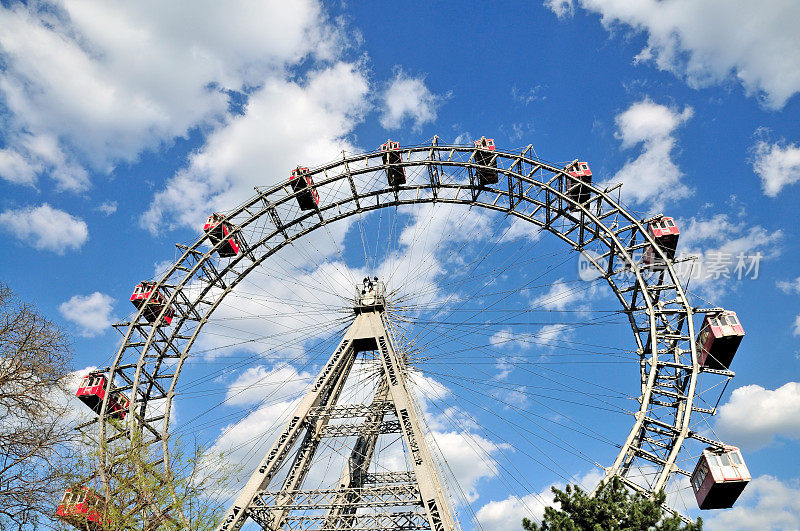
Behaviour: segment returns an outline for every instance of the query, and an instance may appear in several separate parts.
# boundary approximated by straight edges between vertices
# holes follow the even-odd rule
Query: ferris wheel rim
[[[505,196],[513,203],[511,188],[505,191],[500,188],[438,182],[438,184],[391,187],[360,194],[353,188],[353,197],[339,202],[322,205],[310,212],[302,212],[293,220],[283,220],[283,228],[319,217],[319,221],[289,238],[270,252],[251,262],[235,280],[224,288],[222,293],[200,318],[188,344],[180,354],[170,388],[166,395],[166,414],[160,435],[163,448],[165,469],[169,471],[168,442],[170,409],[178,376],[196,338],[209,317],[234,287],[265,260],[293,241],[326,225],[357,214],[389,207],[435,203],[443,203],[476,206],[516,216],[554,234],[576,250],[582,250],[554,228],[554,224],[543,225],[513,209],[498,205],[497,198],[492,205],[478,200],[479,194]],[[641,236],[660,253],[684,310],[688,336],[694,338],[693,311],[670,260],[644,228],[645,220],[639,220],[612,198],[607,190],[602,190],[595,185],[585,185],[591,190],[592,199],[581,204],[573,201],[565,191],[561,191],[514,170],[525,163],[545,170],[563,179],[567,175],[564,170],[524,154],[497,151],[494,157],[516,162],[509,168],[493,168],[499,173],[520,183],[546,191],[555,201],[575,207],[581,220],[587,219],[593,223],[596,231],[606,233],[613,245],[619,246],[615,252],[627,258],[635,276],[648,311],[650,324],[652,361],[646,382],[642,382],[642,403],[630,433],[613,466],[606,470],[606,477],[618,474],[622,461],[629,451],[636,451],[636,435],[645,419],[658,366],[658,328],[656,324],[656,307],[651,299],[646,280],[632,254],[614,231],[598,217],[601,201],[611,205],[629,224],[632,233]],[[180,283],[172,287],[167,306],[181,303],[180,298],[187,298],[183,290],[204,267],[210,266],[218,275],[208,280],[204,293],[216,286],[226,286],[223,276],[254,250],[265,244],[269,236],[251,244],[250,248],[217,272],[213,246],[203,253],[197,250],[207,242],[208,236],[204,233],[191,245],[183,246],[184,252],[157,281],[157,286],[170,286],[169,281],[181,265],[193,258],[197,261]],[[449,167],[490,170],[494,167],[476,163],[471,156],[467,161],[441,160],[441,154],[449,152],[452,160],[453,153],[474,153],[477,149],[466,146],[446,146],[432,145],[400,149],[407,160],[400,165],[404,168],[426,166],[428,171],[433,167],[445,168]],[[380,152],[371,152],[341,159],[311,170],[310,174],[327,176],[314,185],[318,189],[346,179],[353,183],[353,177],[363,173],[381,171],[383,165],[353,169],[348,166],[380,156]],[[268,216],[269,208],[295,199],[298,193],[288,193],[275,203],[267,200],[287,190],[285,182],[261,192],[228,213],[232,219],[246,211],[251,216],[234,229],[239,232],[261,216]],[[673,471],[674,460],[688,431],[697,377],[700,371],[694,341],[690,340],[692,365],[690,375],[690,391],[685,402],[688,408],[681,420],[680,432],[673,447],[671,457],[662,464],[662,487]],[[141,352],[131,384],[133,395],[130,405],[130,413],[139,423],[132,422],[130,429],[143,429],[141,416],[136,414],[138,386],[142,380],[143,360],[154,343],[166,333],[158,326],[152,326]],[[125,337],[110,368],[109,387],[123,365],[122,356],[143,316],[141,309],[129,324]],[[396,200],[370,205],[359,205],[359,200],[365,200],[400,191],[417,191],[418,196],[421,190],[433,192],[433,197],[401,200],[396,194]],[[436,191],[457,190],[476,194],[460,199],[437,196]],[[101,440],[106,437],[106,399],[103,404],[99,419]],[[181,317],[178,324],[170,331],[165,348],[172,347],[171,338],[175,337],[187,319]],[[624,299],[610,274],[604,278],[623,304]],[[358,207],[341,213],[341,206],[352,201]],[[267,206],[254,214],[250,211],[260,201]],[[325,219],[323,213],[332,211],[339,208],[339,214]],[[147,395],[140,402],[143,413],[151,396]],[[646,350],[638,334],[633,332],[640,350]],[[412,159],[413,154],[429,153],[426,159]],[[196,304],[184,299],[191,311],[196,311]],[[589,256],[592,266],[603,272],[597,262]],[[341,167],[343,172],[328,176],[328,172]],[[596,200],[598,215],[591,211],[592,205]],[[633,317],[629,315],[632,327],[636,326]],[[271,236],[280,231],[278,226]]]

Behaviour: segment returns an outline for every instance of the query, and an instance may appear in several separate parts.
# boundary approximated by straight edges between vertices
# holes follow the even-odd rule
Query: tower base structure
[[[218,531],[239,530],[247,520],[253,520],[265,530],[374,530],[387,529],[453,531],[459,529],[427,443],[420,412],[409,385],[406,359],[397,353],[387,327],[385,289],[378,279],[366,279],[356,292],[355,319],[274,443],[226,513]],[[315,458],[323,440],[337,437],[351,441],[339,480],[330,488],[303,490],[303,481],[314,473]],[[369,403],[348,403],[341,398],[355,363],[359,357],[372,361],[377,370],[371,372],[375,392]],[[407,470],[387,470],[373,466],[379,437],[395,434],[412,467]]]

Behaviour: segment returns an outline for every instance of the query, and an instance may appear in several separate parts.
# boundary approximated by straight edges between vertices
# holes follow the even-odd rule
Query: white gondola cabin
[[[698,361],[701,366],[713,369],[729,369],[735,354],[745,334],[743,327],[734,311],[725,311],[717,314],[707,314],[698,335],[696,344],[698,353]]]
[[[233,233],[233,227],[223,214],[213,213],[207,220],[203,228],[204,232],[208,235],[209,239],[216,249],[219,256],[225,258],[232,257],[238,255],[241,249],[241,245],[239,240],[239,236]]]
[[[389,140],[381,146],[381,151],[383,164],[387,166],[387,177],[389,186],[398,186],[406,183],[406,177],[404,168],[398,165],[402,163],[402,158],[399,149],[399,142],[394,142]]]
[[[57,518],[70,524],[79,529],[93,531],[98,531],[103,529],[101,514],[99,510],[100,504],[100,499],[96,494],[86,487],[74,487],[66,490],[57,508],[56,515]]]
[[[674,259],[679,238],[680,232],[673,218],[671,217],[663,217],[653,221],[648,224],[648,233],[654,238],[656,242],[670,260]],[[648,246],[644,252],[644,260],[645,264],[650,265],[660,262],[659,258],[652,246]]]
[[[750,474],[738,448],[729,445],[722,448],[709,447],[705,450],[699,460],[691,477],[691,483],[700,509],[718,509],[731,508],[751,478]]]
[[[497,168],[497,163],[494,155],[495,147],[494,140],[481,137],[481,139],[474,141],[474,147],[476,148],[474,160],[476,164]],[[480,186],[499,183],[498,172],[490,169],[480,168],[476,170]]]
[[[586,185],[592,183],[592,173],[587,162],[577,160],[563,168],[569,176],[565,183],[566,193],[571,200],[577,203],[585,203],[590,197],[590,190]],[[571,205],[569,210],[578,210],[577,206]]]
[[[143,317],[150,323],[155,323],[162,311],[166,305],[166,300],[163,294],[157,290],[155,282],[143,281],[136,286],[131,296],[131,303],[138,309],[144,308]],[[170,325],[173,317],[173,309],[169,306],[164,313],[161,324]]]
[[[96,413],[100,414],[103,401],[106,395],[106,389],[108,381],[105,375],[101,374],[90,374],[84,377],[76,393],[76,397]],[[107,409],[107,413],[110,417],[115,418],[124,419],[127,413],[129,405],[129,399],[121,392],[112,390],[109,397]]]
[[[296,198],[301,210],[312,210],[318,207],[319,203],[319,197],[314,185],[312,177],[308,174],[310,169],[298,166],[296,169],[292,170],[290,177],[290,183],[294,192],[296,192]]]

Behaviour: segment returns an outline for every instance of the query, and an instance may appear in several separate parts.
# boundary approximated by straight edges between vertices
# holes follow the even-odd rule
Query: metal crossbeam
[[[321,433],[321,437],[329,438],[336,437],[344,437],[359,436],[363,431],[372,432],[379,434],[399,433],[401,431],[399,421],[394,421],[385,421],[381,423],[376,423],[369,425],[367,423],[359,424],[347,424],[329,425],[324,428]]]
[[[425,513],[418,511],[404,511],[403,512],[361,513],[356,515],[348,522],[347,531],[353,531],[400,530],[409,531],[430,529]],[[283,529],[290,531],[340,531],[344,529],[336,524],[326,523],[325,517],[316,515],[308,516],[290,516],[284,524]]]
[[[248,509],[253,512],[268,510],[290,509],[295,510],[328,509],[336,506],[339,502],[339,494],[345,494],[350,497],[352,505],[361,508],[390,507],[397,506],[420,506],[422,501],[418,486],[405,484],[397,485],[382,485],[353,489],[334,489],[312,490],[282,491],[260,491]]]

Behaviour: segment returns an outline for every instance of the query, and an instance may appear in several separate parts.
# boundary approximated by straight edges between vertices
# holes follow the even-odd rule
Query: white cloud
[[[506,349],[513,347],[520,349],[527,349],[531,347],[530,335],[515,334],[511,328],[504,328],[494,333],[489,339],[490,344],[495,347],[500,347]],[[502,372],[507,374],[507,367],[503,363]]]
[[[800,145],[795,144],[785,145],[781,142],[770,144],[764,141],[758,141],[753,148],[755,155],[753,166],[755,172],[761,178],[763,191],[767,196],[774,197],[786,186],[796,183],[800,178]]]
[[[88,228],[84,221],[65,212],[51,207],[45,203],[40,206],[6,210],[0,213],[0,226],[21,241],[39,250],[47,250],[62,254],[68,249],[78,250],[88,238]]]
[[[754,478],[748,485],[737,501],[734,507],[727,510],[714,512],[703,516],[704,527],[711,531],[717,530],[734,531],[752,531],[757,530],[792,531],[800,528],[800,487],[796,479],[788,483],[768,475],[763,475]]]
[[[424,83],[424,77],[413,77],[406,75],[403,71],[398,69],[393,79],[383,94],[383,107],[380,122],[385,129],[399,129],[407,118],[412,121],[414,130],[420,130],[421,126],[436,119],[437,115],[437,109],[441,103],[443,98],[432,93]]]
[[[117,211],[118,205],[117,201],[106,201],[97,207],[97,211],[98,210],[107,216],[109,216],[113,214]]]
[[[564,18],[568,16],[572,16],[574,13],[574,4],[573,0],[544,0],[544,5],[550,9],[560,18]]]
[[[597,289],[594,284],[587,284],[584,282],[574,282],[570,283],[564,282],[563,278],[559,278],[550,287],[548,291],[533,299],[530,305],[532,309],[538,309],[562,311],[568,309],[575,309],[577,303],[585,300]]]
[[[735,389],[728,402],[720,407],[715,429],[724,439],[744,448],[756,449],[768,445],[777,438],[800,439],[800,382],[790,382],[774,390],[769,390],[757,385],[749,385]]]
[[[528,518],[535,522],[541,522],[544,515],[545,506],[558,506],[554,502],[554,496],[550,487],[554,486],[563,490],[564,484],[558,483],[549,486],[541,491],[521,496],[512,495],[504,500],[490,502],[484,505],[477,511],[476,516],[482,526],[493,531],[519,531],[523,518]],[[589,491],[597,485],[602,477],[602,473],[597,471],[591,471],[580,478],[576,478],[575,482],[585,490]]]
[[[759,225],[749,226],[744,219],[744,212],[740,212],[735,220],[727,214],[718,214],[708,218],[691,217],[687,220],[677,219],[681,233],[678,249],[678,256],[697,256],[697,261],[687,261],[677,264],[677,272],[684,279],[691,277],[691,284],[695,290],[700,290],[707,297],[715,298],[719,296],[735,282],[752,280],[760,277],[766,261],[774,259],[782,253],[781,243],[784,235],[781,230],[771,231]]]
[[[511,95],[514,100],[525,105],[527,105],[541,98],[537,93],[542,89],[540,84],[526,90],[521,89],[514,83],[511,90]],[[541,97],[542,101],[546,99],[546,97]]]
[[[39,170],[24,157],[14,150],[4,149],[0,149],[0,177],[12,183],[20,184],[33,185],[36,181],[36,175]]]
[[[794,292],[800,294],[800,277],[797,277],[796,279],[788,281],[777,281],[777,287],[787,294]]]
[[[501,450],[507,450],[511,448],[507,445],[500,445],[475,433],[464,431],[434,431],[432,435],[449,467],[469,502],[473,502],[479,498],[478,484],[483,479],[497,476],[499,472],[494,456]]]
[[[474,418],[467,412],[457,406],[447,406],[443,399],[451,396],[451,391],[436,380],[414,371],[410,375],[414,390],[422,409],[423,417],[429,430],[429,445],[434,453],[441,453],[448,465],[447,470],[440,471],[444,476],[444,481],[448,482],[450,493],[463,492],[467,502],[471,503],[478,499],[480,495],[478,488],[480,482],[486,478],[496,477],[500,472],[495,458],[499,453],[514,451],[510,445],[493,441],[480,435]],[[399,464],[405,465],[405,460],[398,460]],[[459,486],[451,484],[455,480]]]
[[[149,209],[140,220],[152,232],[163,230],[163,223],[197,228],[211,211],[229,208],[253,194],[253,186],[270,186],[287,179],[290,171],[299,164],[311,167],[341,155],[341,150],[354,150],[345,137],[360,120],[367,108],[366,96],[369,87],[365,72],[359,64],[339,63],[327,68],[311,72],[304,83],[272,78],[251,96],[243,114],[232,118],[224,125],[209,135],[204,146],[191,156],[188,168],[178,172],[155,197]]]
[[[2,118],[8,144],[0,161],[0,174],[7,180],[31,184],[35,174],[47,172],[60,189],[79,191],[90,186],[85,167],[108,173],[118,161],[134,161],[143,150],[159,147],[201,125],[215,124],[228,112],[228,91],[246,91],[263,83],[269,76],[284,77],[286,67],[310,56],[328,60],[331,51],[344,48],[340,28],[329,22],[318,2],[311,0],[283,3],[276,0],[257,3],[239,0],[222,4],[205,0],[190,5],[162,3],[150,0],[128,4],[66,0],[0,8],[0,52],[4,68],[0,74],[0,98],[9,112]]]
[[[80,335],[87,337],[93,337],[106,331],[116,319],[111,315],[114,299],[108,295],[99,292],[95,292],[87,296],[75,295],[59,306],[59,311],[64,318],[80,327]]]
[[[542,229],[538,226],[528,221],[521,218],[513,217],[508,229],[504,232],[499,241],[502,242],[512,241],[517,239],[522,238],[530,242],[536,242],[542,237]]]
[[[629,25],[634,31],[647,33],[648,44],[636,57],[637,62],[653,62],[659,69],[667,71],[685,79],[689,86],[697,88],[725,82],[735,77],[749,95],[758,95],[766,107],[779,110],[800,88],[800,36],[795,30],[795,21],[800,19],[800,4],[792,0],[766,0],[762,2],[752,2],[748,0],[709,0],[702,2],[690,0],[642,0],[634,3],[621,0],[579,0],[581,7],[599,14],[604,25],[609,29],[616,24]],[[546,0],[544,4],[560,17],[572,14],[573,0]]]
[[[66,392],[59,390],[53,390],[51,396],[54,402],[62,407],[57,408],[59,414],[60,414],[65,425],[73,427],[88,421],[97,416],[96,414],[76,397],[75,394],[84,377],[97,369],[97,366],[89,366],[69,373],[65,382],[64,388]]]
[[[622,196],[638,204],[653,203],[652,210],[659,210],[665,203],[687,197],[692,191],[681,182],[683,173],[671,158],[676,141],[673,135],[677,128],[691,118],[693,111],[688,105],[681,112],[645,99],[634,104],[616,117],[617,136],[622,142],[622,148],[627,150],[642,143],[642,151],[636,159],[627,161],[623,167],[603,186],[623,182]]]
[[[293,395],[306,389],[313,377],[310,373],[297,371],[290,367],[283,366],[270,369],[260,365],[244,370],[228,388],[226,395],[226,405],[246,405],[259,403],[266,397],[276,394],[280,396]]]
[[[567,336],[570,331],[566,324],[553,324],[542,326],[538,333],[535,335],[539,343],[550,346],[554,346],[559,341]]]
[[[798,336],[800,336],[800,315],[799,315],[795,318],[793,330],[793,335]]]

